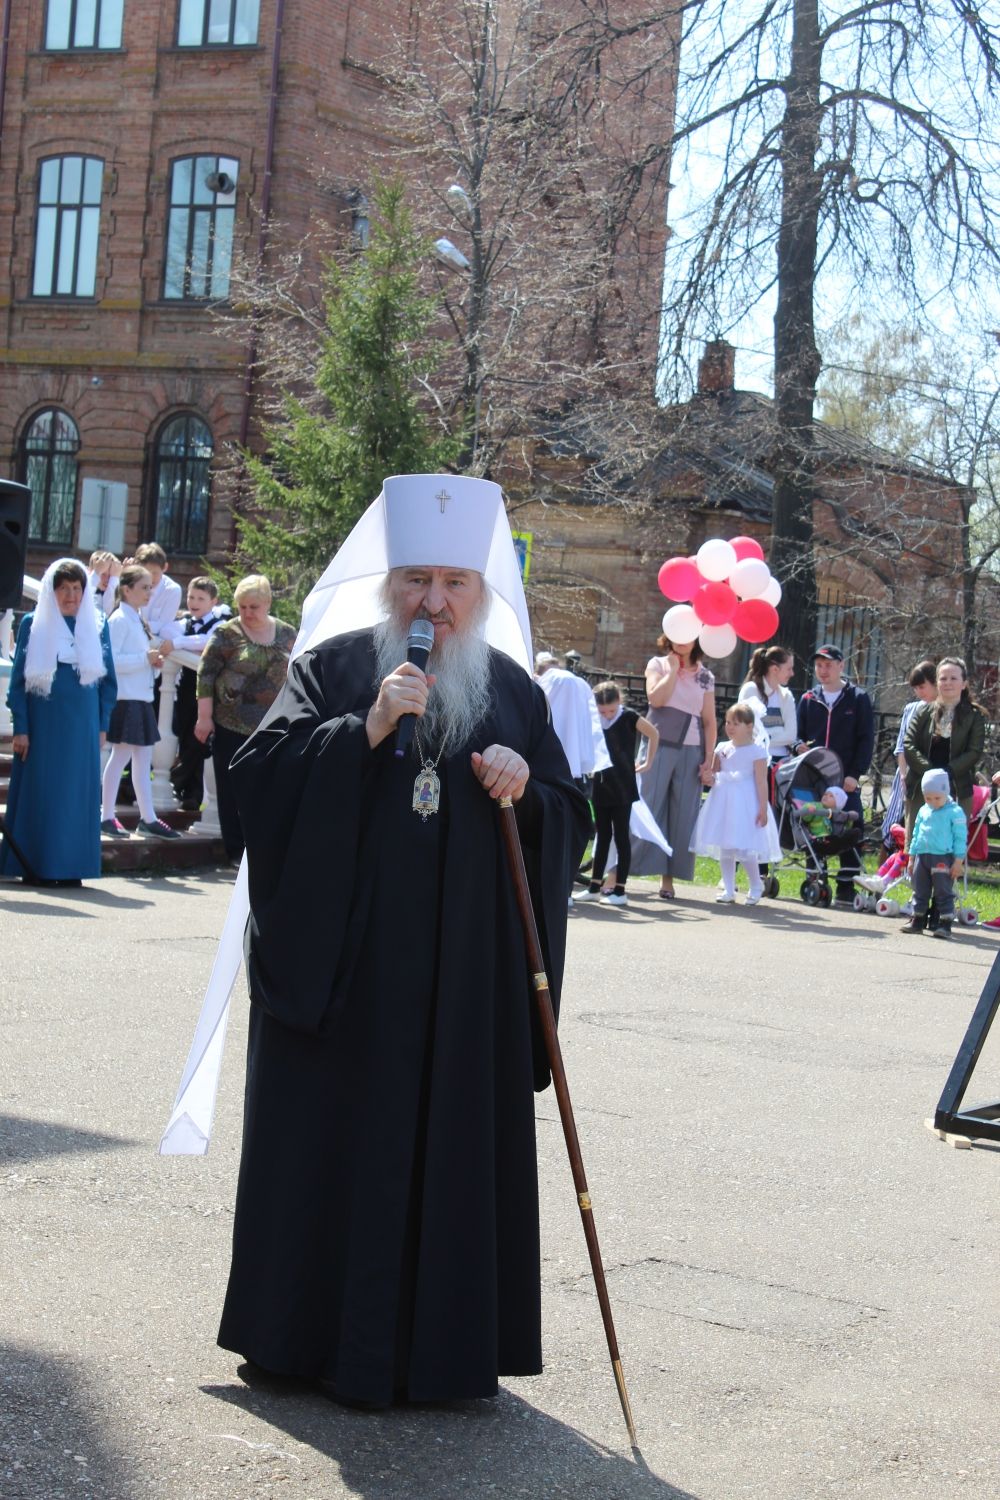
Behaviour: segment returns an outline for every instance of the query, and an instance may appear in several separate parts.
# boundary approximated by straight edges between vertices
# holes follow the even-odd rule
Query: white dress
[[[774,815],[768,805],[766,827],[757,826],[758,800],[754,769],[755,761],[767,762],[767,751],[762,745],[753,743],[739,747],[726,740],[716,748],[721,763],[715,782],[702,805],[693,833],[690,847],[695,853],[717,859],[724,853],[749,862],[768,863],[780,861],[781,852]]]

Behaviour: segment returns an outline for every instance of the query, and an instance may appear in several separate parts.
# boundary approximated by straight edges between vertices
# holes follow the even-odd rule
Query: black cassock
[[[554,998],[558,995],[564,952],[567,896],[589,829],[588,805],[573,786],[540,689],[509,657],[490,651],[491,708],[472,745],[440,763],[441,810],[424,820],[411,808],[418,758],[394,759],[394,735],[371,751],[364,724],[377,687],[371,631],[340,636],[297,659],[281,695],[232,765],[248,851],[251,911],[246,940],[251,1002],[243,1147],[235,1216],[233,1262],[218,1342],[276,1372],[327,1379],[342,1396],[374,1402],[482,1397],[496,1393],[498,1375],[529,1375],[541,1370],[539,1246],[533,1091],[549,1082],[520,925],[500,838],[496,806],[472,775],[469,753],[499,742],[523,755],[532,775],[516,811]]]

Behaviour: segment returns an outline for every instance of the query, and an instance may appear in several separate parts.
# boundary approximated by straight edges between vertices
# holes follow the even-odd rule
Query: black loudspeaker
[[[0,611],[19,606],[22,598],[23,579],[27,548],[31,499],[30,487],[0,478]]]

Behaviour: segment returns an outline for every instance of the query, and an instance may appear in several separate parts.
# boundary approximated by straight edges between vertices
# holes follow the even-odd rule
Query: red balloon
[[[711,626],[718,626],[731,622],[738,603],[738,597],[733,589],[725,582],[707,582],[698,589],[693,598],[692,602],[695,612],[702,623]]]
[[[658,572],[658,586],[666,598],[676,602],[686,602],[692,599],[703,581],[697,568],[688,558],[676,556],[664,562]]]
[[[758,541],[751,537],[745,536],[730,538],[730,544],[736,552],[738,561],[742,561],[747,558],[752,558],[764,561],[764,550]]]
[[[731,622],[739,637],[748,643],[759,644],[771,638],[777,632],[779,625],[779,616],[775,607],[759,597],[740,601],[734,610]]]

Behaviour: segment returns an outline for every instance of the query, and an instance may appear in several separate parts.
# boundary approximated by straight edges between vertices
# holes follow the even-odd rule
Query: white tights
[[[146,822],[153,822],[156,817],[151,790],[152,746],[134,746],[126,744],[116,744],[111,747],[111,753],[102,778],[102,821],[115,818],[117,793],[122,774],[130,759],[132,763],[132,782],[141,819]]]
[[[737,855],[720,851],[720,868],[725,894],[731,897],[735,896],[735,886]],[[739,860],[749,880],[749,894],[757,898],[762,894],[763,886],[757,861],[749,861]]]

